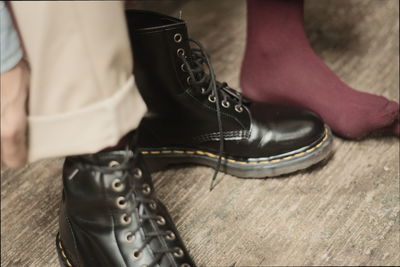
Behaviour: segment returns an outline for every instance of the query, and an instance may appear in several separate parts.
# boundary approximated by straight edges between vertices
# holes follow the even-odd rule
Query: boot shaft
[[[164,205],[155,197],[150,175],[146,170],[138,154],[134,155],[131,151],[113,151],[84,156],[70,157],[65,160],[63,175],[63,182],[64,188],[59,223],[60,228],[57,240],[59,254],[64,262],[69,266],[86,267],[96,266],[101,267],[118,266],[195,266],[188,253]]]
[[[143,175],[141,169],[132,167],[135,165],[132,152],[117,151],[86,156],[70,157],[66,158],[63,171],[63,204],[66,208],[65,212],[70,216],[80,221],[84,221],[88,223],[92,222],[99,227],[108,227],[113,224],[113,214],[121,215],[121,209],[131,203],[121,197],[130,195],[130,191],[135,188],[135,194],[151,194],[153,187],[151,179],[147,175]],[[128,213],[133,209],[133,205],[130,205]],[[128,173],[133,171],[133,175]]]
[[[179,95],[189,88],[188,81],[188,76],[183,71],[184,67],[179,57],[180,53],[190,58],[190,49],[186,24],[183,20],[148,11],[128,10],[126,13],[130,38],[133,49],[134,65],[134,75],[140,92],[148,107],[151,112],[163,113],[171,111],[171,106],[175,106],[179,105]]]

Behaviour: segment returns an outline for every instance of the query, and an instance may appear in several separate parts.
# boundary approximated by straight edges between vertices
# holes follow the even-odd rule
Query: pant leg
[[[49,1],[34,1],[20,2],[12,2],[12,7],[31,68],[31,76],[29,104],[29,161],[50,157],[92,153],[117,143],[122,136],[137,126],[146,109],[145,105],[136,87],[132,73],[132,57],[122,1],[71,1],[67,2]]]

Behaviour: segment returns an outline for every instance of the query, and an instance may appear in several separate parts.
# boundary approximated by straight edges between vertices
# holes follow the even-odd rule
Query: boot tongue
[[[237,98],[241,97],[242,99],[242,103],[247,105],[251,104],[252,101],[243,95],[241,94],[237,91],[236,90],[229,87],[224,87],[223,89],[226,93],[232,97],[237,99]]]

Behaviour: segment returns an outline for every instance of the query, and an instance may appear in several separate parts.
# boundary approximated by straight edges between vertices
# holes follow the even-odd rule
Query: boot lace
[[[193,87],[199,90],[203,94],[209,94],[208,98],[210,102],[215,102],[219,132],[219,150],[218,159],[214,174],[211,180],[210,191],[214,188],[214,184],[221,166],[221,163],[224,152],[224,139],[220,102],[224,108],[228,108],[231,102],[235,103],[235,110],[239,113],[243,111],[243,104],[250,102],[242,96],[239,92],[229,87],[226,82],[220,82],[216,80],[216,76],[209,56],[202,45],[198,42],[189,38],[189,42],[193,43],[198,47],[191,48],[190,59],[182,53],[178,54],[178,55],[183,62],[184,69],[181,69],[189,74],[188,83]],[[205,64],[206,70],[204,67]]]
[[[131,242],[136,235],[144,225],[146,221],[153,221],[157,225],[163,226],[167,223],[165,218],[150,211],[150,209],[155,210],[157,205],[157,201],[149,196],[152,194],[150,184],[144,184],[129,181],[142,179],[142,171],[138,168],[134,168],[132,158],[134,157],[133,152],[127,149],[123,161],[124,162],[110,161],[108,167],[102,167],[96,166],[95,168],[103,173],[114,173],[121,170],[122,174],[120,178],[116,178],[112,184],[112,189],[116,192],[120,192],[124,190],[124,186],[129,186],[129,189],[126,194],[117,198],[116,206],[125,211],[121,216],[121,222],[123,225],[127,225],[131,223],[131,214],[133,210],[137,210],[139,220],[136,228],[128,232],[125,236],[125,242]],[[144,233],[144,237],[143,244],[132,252],[133,259],[139,259],[141,256],[143,251],[151,242],[154,238],[165,238],[168,240],[175,240],[175,234],[171,231],[162,231],[157,227],[152,227],[154,231]],[[171,248],[169,247],[164,247],[158,250],[152,250],[155,256],[151,263],[144,266],[151,267],[156,266],[163,258],[166,254],[170,253],[175,257],[183,257],[184,253],[182,249],[178,247]],[[127,209],[128,205],[127,204],[129,199],[133,199],[133,206],[132,204],[129,212]],[[139,193],[140,190],[142,194]]]

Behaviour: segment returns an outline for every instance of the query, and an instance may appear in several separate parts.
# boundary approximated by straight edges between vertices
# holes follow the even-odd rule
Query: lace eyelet
[[[181,67],[180,67],[183,72],[187,72],[185,68],[186,68],[185,64],[182,64]]]
[[[108,165],[108,166],[112,168],[113,167],[119,166],[121,164],[117,161],[113,160],[114,161],[110,161]]]
[[[201,90],[201,94],[204,94],[202,95],[206,94],[206,89],[202,87]]]
[[[174,40],[176,43],[180,43],[181,42],[183,38],[181,34],[179,33],[178,33],[174,35]]]
[[[173,254],[175,257],[180,258],[184,256],[184,253],[182,249],[178,247],[176,247],[174,248],[175,252]]]
[[[230,102],[228,101],[223,100],[221,103],[224,108],[229,108],[230,106]]]
[[[124,190],[125,186],[124,185],[121,181],[121,180],[117,178],[118,179],[113,180],[111,185],[112,189],[116,192],[120,192]]]
[[[133,177],[137,179],[143,178],[142,177],[142,173],[141,169],[137,168],[136,167],[133,171]]]
[[[185,50],[183,48],[179,48],[177,51],[177,54],[180,58],[180,56],[184,56],[185,54]]]
[[[132,256],[134,260],[140,259],[139,258],[142,256],[142,252],[137,249],[134,249],[132,252]]]
[[[143,184],[142,189],[143,194],[148,195],[151,193],[151,189],[150,185],[146,184]]]
[[[235,105],[235,111],[239,113],[243,112],[243,107],[239,105]]]
[[[125,197],[120,196],[120,198],[119,196],[116,200],[116,206],[120,209],[126,209],[128,205],[128,203],[125,198]]]
[[[155,201],[151,201],[149,204],[149,207],[154,210],[156,210],[157,206],[156,202]]]
[[[132,219],[125,213],[121,215],[120,220],[121,224],[125,225],[130,224]]]
[[[124,237],[125,237],[125,241],[129,243],[132,243],[135,239],[135,235],[131,232],[127,232]]]
[[[166,239],[172,241],[176,239],[176,238],[175,234],[171,231],[167,231]]]
[[[188,85],[190,86],[191,84],[191,78],[189,75],[186,80]]]
[[[208,98],[209,102],[214,103],[216,102],[216,97],[212,95],[211,96],[210,94]]]
[[[185,263],[184,263],[179,266],[181,267],[191,267],[189,264]]]
[[[166,222],[164,218],[165,217],[159,216],[158,215],[158,219],[156,221],[158,225],[162,225],[161,226],[166,224]]]

